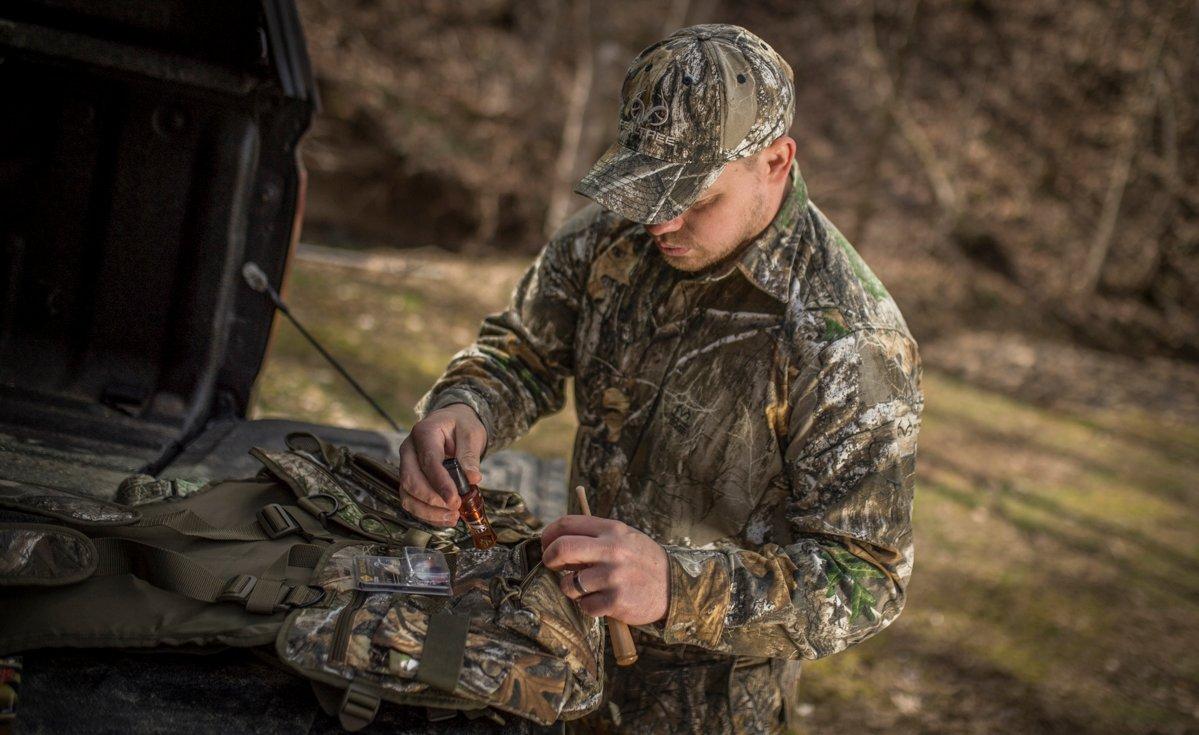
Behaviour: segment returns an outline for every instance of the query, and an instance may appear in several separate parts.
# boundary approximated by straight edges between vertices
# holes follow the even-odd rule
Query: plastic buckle
[[[232,578],[226,583],[225,588],[217,598],[217,601],[224,602],[235,602],[245,605],[247,602],[257,583],[257,577],[246,574],[239,574]]]
[[[301,532],[302,528],[292,515],[281,505],[277,503],[272,503],[259,510],[256,516],[258,522],[271,540],[295,533]]]
[[[344,728],[349,731],[359,730],[368,725],[375,719],[381,703],[381,699],[374,688],[354,680],[346,689],[339,708],[339,721]]]
[[[426,708],[426,716],[428,721],[432,723],[444,722],[456,718],[458,714],[458,710],[433,707],[430,706]]]

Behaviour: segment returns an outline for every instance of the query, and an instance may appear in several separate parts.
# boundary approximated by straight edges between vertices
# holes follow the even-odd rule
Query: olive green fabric
[[[11,490],[4,495],[7,513],[41,516],[62,524],[0,522],[0,584],[6,585],[5,605],[0,606],[0,655],[46,647],[259,646],[274,641],[281,660],[307,678],[343,692],[337,714],[347,729],[368,724],[381,700],[465,711],[489,707],[545,724],[586,714],[600,704],[603,677],[603,634],[597,620],[584,615],[559,591],[556,575],[540,565],[536,521],[515,492],[486,491],[502,544],[485,551],[474,551],[465,528],[433,529],[391,504],[397,468],[309,437],[299,437],[291,451],[252,450],[265,466],[256,478],[206,483],[185,494],[133,508],[37,489]],[[358,591],[351,570],[355,555],[398,556],[410,545],[439,547],[455,572],[452,597]]]
[[[456,686],[462,667],[470,621],[469,617],[443,610],[432,614],[428,620],[428,630],[423,645],[423,654],[416,672],[417,678],[433,687],[452,692]]]
[[[47,646],[132,647],[163,645],[262,645],[272,641],[286,615],[286,609],[267,615],[251,613],[235,602],[217,603],[192,599],[159,586],[134,572],[93,576],[73,585],[37,588],[11,588],[8,603],[0,607],[0,652],[13,653]],[[122,538],[177,553],[216,579],[231,580],[242,573],[265,579],[272,564],[304,540],[296,536],[257,540],[249,543],[219,542],[185,536],[166,526],[89,526],[86,519],[80,519],[81,528],[99,545]],[[223,482],[171,506],[176,510],[190,510],[217,526],[241,527],[265,505],[294,501],[287,488],[267,479]],[[290,568],[286,577],[301,584],[311,575],[311,570]]]

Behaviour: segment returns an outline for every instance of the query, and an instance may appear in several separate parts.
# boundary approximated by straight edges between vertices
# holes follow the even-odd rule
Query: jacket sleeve
[[[505,310],[484,317],[475,343],[456,353],[439,379],[416,405],[415,412],[420,420],[430,412],[453,403],[465,403],[476,411],[488,434],[484,454],[502,449],[523,436],[540,417],[560,411],[565,401],[565,379],[573,370],[574,332],[597,229],[596,216],[599,208],[588,206],[573,217],[555,233],[520,279]]]
[[[782,510],[790,535],[784,545],[769,543],[759,548],[692,549],[668,546],[670,600],[666,620],[658,629],[666,643],[685,643],[732,654],[811,659],[835,653],[882,630],[901,612],[913,559],[911,519],[916,441],[923,401],[920,386],[920,365],[914,341],[902,332],[881,329],[849,332],[804,354],[788,391],[790,417],[783,464],[789,491]]]

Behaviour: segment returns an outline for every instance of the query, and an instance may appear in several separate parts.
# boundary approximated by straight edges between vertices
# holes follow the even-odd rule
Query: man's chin
[[[665,250],[659,251],[664,261],[670,266],[680,271],[691,272],[702,269],[705,264],[696,262],[696,254],[694,250],[690,249],[685,249],[678,253],[671,253]]]
[[[689,273],[693,273],[704,269],[704,265],[692,263],[683,257],[672,257],[664,256],[667,265],[676,270]]]

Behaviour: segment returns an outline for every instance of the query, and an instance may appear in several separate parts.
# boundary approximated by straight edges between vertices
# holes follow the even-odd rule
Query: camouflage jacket
[[[572,376],[578,416],[570,485],[583,484],[594,512],[627,522],[662,543],[668,554],[670,597],[666,621],[652,627],[666,644],[689,644],[722,653],[779,658],[815,658],[836,652],[884,628],[901,610],[913,560],[910,520],[917,435],[923,402],[917,346],[892,298],[841,233],[809,199],[797,166],[779,211],[769,227],[731,259],[694,274],[669,267],[642,226],[590,205],[559,230],[520,280],[506,311],[485,317],[476,342],[453,357],[445,373],[415,407],[419,416],[456,401],[472,406],[487,429],[489,453],[511,444],[541,417],[563,408],[566,378]]]

